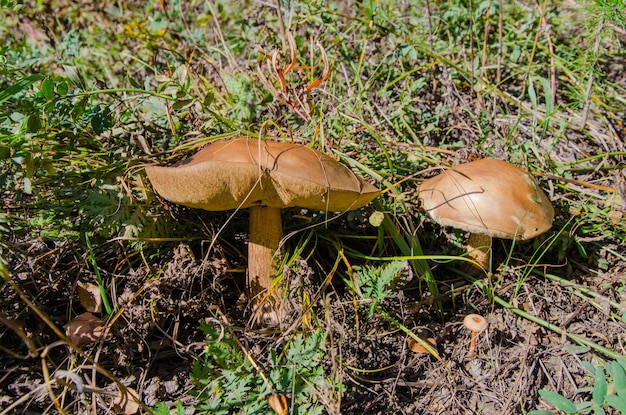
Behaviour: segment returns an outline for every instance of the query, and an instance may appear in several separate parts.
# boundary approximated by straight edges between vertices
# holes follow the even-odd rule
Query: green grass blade
[[[28,76],[21,79],[16,83],[12,85],[0,92],[0,104],[3,103],[11,98],[16,94],[21,91],[26,89],[39,80],[44,79],[43,75],[37,74],[32,75]]]
[[[100,292],[102,299],[102,303],[104,306],[107,315],[110,315],[112,313],[112,309],[108,300],[107,292],[102,281],[102,280],[97,263],[95,254],[94,253],[88,233],[84,232],[84,236],[88,250],[89,256],[96,276],[97,282]]]

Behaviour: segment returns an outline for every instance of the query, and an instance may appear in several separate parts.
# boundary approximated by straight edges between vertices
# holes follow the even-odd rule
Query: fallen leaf
[[[412,338],[408,338],[408,345],[409,349],[415,353],[429,353],[429,351],[421,344]],[[420,338],[427,343],[432,346],[433,349],[436,349],[436,340],[433,338]]]
[[[101,313],[102,299],[99,287],[95,284],[78,281],[77,284],[77,288],[80,304],[89,312]]]
[[[140,405],[139,404],[139,395],[137,391],[131,388],[126,388],[125,391],[120,391],[120,395],[113,400],[113,410],[116,414],[121,415],[133,415],[138,413]]]
[[[86,313],[81,314],[70,321],[66,327],[66,333],[72,343],[79,347],[98,341],[104,332],[104,326],[102,320],[90,313],[86,312]]]
[[[269,396],[268,401],[269,406],[279,415],[288,415],[288,409],[286,398],[284,394],[273,394]]]

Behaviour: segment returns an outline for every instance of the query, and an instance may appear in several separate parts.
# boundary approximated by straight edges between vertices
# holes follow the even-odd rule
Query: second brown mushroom
[[[273,256],[283,237],[281,209],[291,207],[300,207],[320,211],[342,212],[361,208],[379,194],[378,189],[345,166],[332,158],[307,146],[245,138],[213,142],[191,157],[168,167],[158,166],[145,167],[151,183],[158,194],[171,202],[194,208],[216,211],[248,208],[250,212],[247,284],[248,296],[256,306],[270,298],[270,287],[275,270],[273,264]],[[272,308],[271,300],[268,307]]]
[[[505,161],[494,159],[482,159],[453,167],[432,178],[424,181],[419,188],[419,198],[423,208],[433,220],[441,225],[452,227],[470,232],[467,244],[468,256],[472,259],[483,269],[488,269],[492,242],[492,237],[520,240],[528,240],[550,229],[554,216],[554,210],[550,201],[528,172]]]

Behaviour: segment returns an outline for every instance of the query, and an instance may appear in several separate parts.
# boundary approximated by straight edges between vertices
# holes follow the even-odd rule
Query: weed
[[[591,375],[590,382],[592,386],[577,389],[573,394],[575,396],[579,395],[583,397],[579,403],[575,403],[570,399],[556,392],[546,389],[541,389],[538,394],[547,402],[563,413],[568,414],[585,414],[593,412],[595,414],[605,414],[605,410],[610,408],[626,414],[626,358],[619,357],[615,360],[602,365],[596,366],[589,362],[582,362],[582,364]],[[528,415],[553,415],[553,412],[545,410],[535,410],[528,413]],[[587,400],[590,396],[592,400]]]
[[[352,279],[345,282],[356,293],[358,293],[362,300],[366,300],[370,302],[368,317],[372,316],[377,306],[390,296],[395,295],[394,290],[395,286],[402,277],[401,272],[406,269],[407,265],[406,261],[393,261],[381,266],[366,266],[362,269],[356,269]]]
[[[198,413],[215,414],[229,414],[235,412],[243,414],[273,414],[272,409],[268,405],[267,399],[276,391],[281,392],[289,397],[291,413],[306,415],[321,414],[333,403],[328,400],[336,399],[342,392],[342,386],[337,379],[327,375],[323,362],[326,349],[326,336],[322,330],[316,330],[307,334],[296,334],[285,345],[281,352],[274,348],[270,350],[264,370],[251,362],[250,358],[237,339],[219,323],[212,321],[201,325],[201,329],[206,336],[207,345],[202,359],[194,364],[191,373],[195,388],[192,392],[198,402],[195,406]]]

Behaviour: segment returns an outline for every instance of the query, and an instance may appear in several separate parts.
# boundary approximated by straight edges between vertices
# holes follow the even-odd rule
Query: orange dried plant
[[[289,62],[286,66],[281,62],[279,50],[275,50],[271,53],[266,52],[260,45],[256,45],[260,55],[257,71],[260,79],[263,84],[274,97],[292,109],[303,119],[308,121],[310,117],[309,95],[312,90],[318,87],[329,78],[331,73],[329,61],[324,47],[317,41],[316,46],[321,55],[322,67],[322,75],[305,85],[301,84],[292,85],[288,80],[288,75],[293,72],[304,69],[311,69],[311,66],[301,66],[297,65],[297,48],[295,40],[291,33],[287,33],[287,39],[289,46]],[[264,62],[268,63],[270,72],[274,78],[274,82],[270,81],[263,71]],[[273,83],[277,81],[278,87]]]

